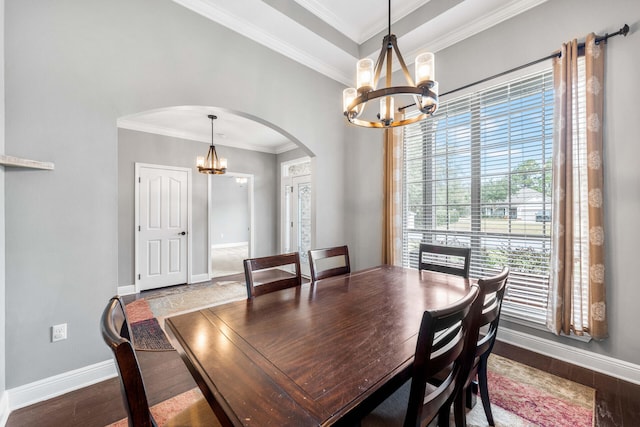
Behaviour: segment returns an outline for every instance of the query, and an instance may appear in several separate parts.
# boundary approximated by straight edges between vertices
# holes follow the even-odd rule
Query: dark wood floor
[[[6,425],[8,427],[29,426],[64,427],[102,427],[126,416],[122,401],[118,377],[12,412]],[[495,353],[596,389],[596,426],[622,426],[635,427],[640,426],[640,386],[608,376],[500,342],[496,342]],[[148,395],[152,405],[197,386],[182,361],[175,351],[161,352],[149,352],[139,351],[138,357],[146,384]],[[558,426],[563,426],[562,420],[558,420]]]

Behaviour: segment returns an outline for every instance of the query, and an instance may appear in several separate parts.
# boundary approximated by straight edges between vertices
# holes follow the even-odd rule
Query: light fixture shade
[[[390,123],[393,121],[394,103],[394,97],[384,97],[380,99],[380,110],[379,116],[380,120],[385,123]],[[386,107],[389,106],[389,108]]]
[[[428,95],[420,97],[420,110],[424,112],[429,114],[433,114],[437,108],[438,102],[439,85],[438,82],[433,82],[433,84],[429,91]]]
[[[349,105],[352,103],[357,96],[357,90],[354,88],[348,88],[343,90],[343,113],[347,113]]]
[[[433,53],[428,52],[420,54],[416,57],[415,64],[415,78],[416,86],[420,87],[431,83],[435,81],[435,58]]]
[[[374,88],[374,64],[373,60],[368,58],[364,58],[357,62],[357,88],[359,93],[372,91]]]

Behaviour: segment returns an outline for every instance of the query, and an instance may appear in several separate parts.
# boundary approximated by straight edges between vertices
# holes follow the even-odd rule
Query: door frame
[[[312,157],[307,156],[302,157],[286,161],[280,163],[280,181],[279,185],[280,201],[280,208],[278,222],[280,231],[278,252],[281,253],[285,251],[286,231],[288,227],[285,223],[286,214],[285,203],[285,189],[287,184],[292,183],[293,177],[285,176],[285,171],[292,165],[303,163],[310,163],[310,168],[309,181],[311,185],[311,248],[314,248],[316,238],[315,233],[315,222],[316,218],[315,205],[315,197],[314,172],[314,161]],[[306,274],[306,265],[304,268]]]
[[[255,218],[254,189],[254,174],[250,174],[237,172],[231,172],[227,171],[224,175],[239,178],[247,178],[248,205],[249,213],[249,231],[248,254],[250,258],[254,256]],[[212,242],[212,223],[211,219],[214,207],[212,195],[212,179],[214,179],[214,175],[209,175],[207,183],[207,256],[207,272],[209,280],[213,279],[212,256],[211,244]]]
[[[140,260],[139,251],[139,236],[140,220],[139,216],[140,206],[140,168],[160,169],[170,171],[187,172],[187,243],[185,248],[187,255],[187,284],[193,283],[191,275],[192,269],[192,239],[191,235],[192,227],[192,169],[188,168],[164,165],[160,165],[135,162],[134,184],[135,188],[134,211],[134,267],[135,293],[140,293],[140,269],[139,264]]]

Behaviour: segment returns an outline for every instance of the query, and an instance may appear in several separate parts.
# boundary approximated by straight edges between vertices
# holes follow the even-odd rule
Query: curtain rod
[[[549,55],[516,67],[482,79],[455,89],[448,91],[438,96],[445,96],[494,79],[505,75],[537,64],[547,60],[555,58],[560,56],[560,51],[557,51]],[[630,29],[628,25],[624,23],[624,26],[614,33],[608,33],[603,36],[597,36],[594,43],[598,44],[601,42],[607,42],[608,39],[615,36],[622,35],[626,37]],[[416,104],[414,103],[398,108],[399,112]],[[578,49],[584,49],[585,43],[583,42],[578,44]]]

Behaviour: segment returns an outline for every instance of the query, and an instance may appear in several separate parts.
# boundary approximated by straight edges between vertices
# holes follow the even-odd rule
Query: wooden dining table
[[[167,318],[165,325],[171,339],[207,400],[218,414],[224,414],[224,423],[237,426],[323,426],[352,424],[410,378],[420,321],[425,310],[445,307],[462,298],[469,290],[471,281],[458,276],[385,265],[340,276],[333,277],[249,299],[206,308]]]

